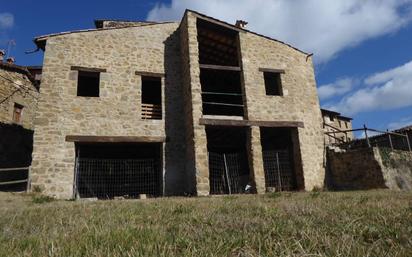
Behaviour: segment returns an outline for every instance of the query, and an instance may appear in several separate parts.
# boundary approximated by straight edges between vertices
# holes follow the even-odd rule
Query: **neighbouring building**
[[[19,191],[26,190],[27,186],[28,166],[30,166],[32,156],[33,136],[33,125],[37,102],[39,96],[38,85],[35,80],[26,67],[14,64],[13,58],[9,58],[4,62],[4,51],[0,50],[0,170],[0,191]]]
[[[351,130],[353,129],[352,124],[352,118],[344,116],[337,112],[325,109],[321,109],[324,127],[325,137],[325,141],[326,145],[343,143],[352,141],[354,138],[354,134]]]
[[[137,197],[142,194],[157,196],[166,195],[200,195],[241,193],[247,191],[262,193],[268,190],[311,190],[316,187],[322,187],[324,182],[322,119],[317,92],[311,55],[277,40],[246,30],[242,21],[236,26],[187,9],[180,22],[140,22],[105,20],[96,20],[96,29],[60,33],[37,37],[34,42],[45,51],[41,82],[41,92],[35,126],[33,160],[30,171],[31,187],[38,187],[46,194],[61,198],[84,197],[111,198],[117,196]]]
[[[31,130],[33,129],[33,125],[36,108],[36,103],[39,93],[38,85],[34,78],[26,67],[17,65],[12,63],[0,62],[0,122],[4,124],[15,124]]]

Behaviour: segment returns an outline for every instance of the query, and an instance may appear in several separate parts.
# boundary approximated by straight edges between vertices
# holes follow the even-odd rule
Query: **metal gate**
[[[221,153],[209,152],[209,160],[210,194],[237,194],[245,192],[245,188],[249,180],[249,171],[247,162],[247,158],[245,158],[245,153]]]
[[[263,156],[265,176],[265,180],[266,188],[275,188],[276,191],[288,191],[296,189],[296,177],[293,168],[290,153],[288,150],[267,150],[263,152]]]
[[[161,179],[160,166],[158,160],[154,159],[108,159],[86,158],[77,158],[76,163],[76,180],[77,192],[80,197],[88,198],[92,197],[103,198],[112,198],[116,196],[137,197],[141,194],[147,194],[153,196],[159,196],[161,193]]]

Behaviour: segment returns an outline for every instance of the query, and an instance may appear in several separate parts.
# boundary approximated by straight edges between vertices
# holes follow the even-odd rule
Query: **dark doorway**
[[[246,187],[250,182],[250,175],[246,147],[246,128],[218,127],[206,127],[209,164],[210,194],[237,194],[246,192]]]
[[[162,195],[162,165],[161,156],[162,148],[161,144],[153,143],[130,144],[116,143],[80,144],[76,144],[76,184],[78,196],[82,198],[91,198],[108,199],[120,196],[131,198],[137,197],[141,194],[145,194],[151,196],[158,196]]]
[[[262,151],[265,175],[266,190],[286,191],[297,190],[296,172],[294,167],[293,152],[293,147],[291,129],[287,128],[261,128],[261,139]]]

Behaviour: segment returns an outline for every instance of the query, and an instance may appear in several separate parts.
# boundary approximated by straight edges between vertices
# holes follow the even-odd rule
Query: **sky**
[[[41,51],[29,54],[24,52],[37,49],[32,41],[34,37],[46,34],[94,27],[94,19],[108,18],[113,19],[168,21],[179,21],[185,9],[192,9],[231,23],[239,19],[249,21],[247,28],[291,44],[307,52],[314,54],[314,66],[321,106],[354,118],[354,127],[358,128],[365,124],[369,127],[382,130],[398,128],[412,123],[412,0],[228,0],[161,0],[157,1],[139,0],[63,0],[59,1],[51,0],[0,0],[0,49],[5,49],[21,65],[41,65],[43,56]]]

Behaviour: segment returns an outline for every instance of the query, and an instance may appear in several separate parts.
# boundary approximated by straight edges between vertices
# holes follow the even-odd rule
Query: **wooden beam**
[[[200,68],[206,69],[223,70],[237,71],[241,71],[241,68],[236,66],[230,66],[214,65],[204,64],[200,64]]]
[[[284,75],[285,71],[286,70],[281,69],[277,69],[265,68],[259,68],[259,71],[262,72],[266,72],[279,73],[283,73]]]
[[[261,121],[243,120],[239,120],[217,119],[201,118],[199,119],[199,123],[200,125],[221,126],[237,126],[248,127],[252,126],[267,127],[297,127],[304,128],[304,124],[303,122],[295,121]]]
[[[135,75],[143,76],[154,77],[165,77],[165,73],[148,72],[145,71],[137,71],[136,70]]]
[[[191,13],[199,19],[201,19],[209,22],[215,24],[219,25],[228,29],[233,30],[239,32],[244,32],[244,30],[240,29],[233,25],[223,22],[216,20],[212,18],[206,17],[202,15],[200,15],[194,12]]]
[[[106,69],[98,68],[80,67],[82,66],[71,66],[71,70],[83,71],[90,72],[104,72],[108,71]]]
[[[68,142],[72,142],[95,143],[161,143],[166,141],[166,138],[162,136],[87,136],[71,135],[67,135],[65,139]]]

